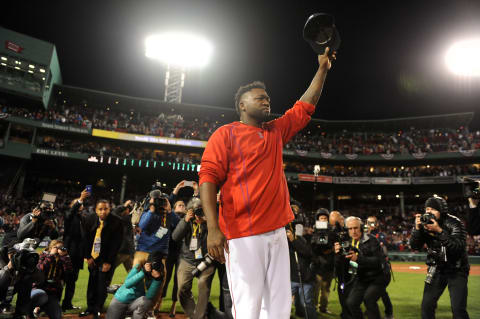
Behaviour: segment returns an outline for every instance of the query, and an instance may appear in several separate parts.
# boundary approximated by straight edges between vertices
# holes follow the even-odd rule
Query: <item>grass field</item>
[[[394,272],[395,281],[391,282],[387,289],[392,301],[394,308],[394,316],[398,319],[420,318],[420,307],[422,298],[425,274]],[[469,276],[469,285],[468,310],[470,318],[480,318],[480,276]],[[86,268],[80,272],[73,304],[82,307],[82,311],[86,306],[86,290],[88,278],[88,272]],[[452,318],[450,308],[449,293],[447,288],[439,301],[436,319],[441,319]],[[333,315],[324,315],[320,318],[338,318],[340,313],[340,306],[338,300],[337,291],[333,291],[334,282],[332,285],[329,308],[333,313]],[[211,292],[211,299],[213,304],[218,306],[219,288],[219,283],[218,279],[214,279]],[[113,283],[121,283],[127,275],[122,265],[116,269]],[[164,300],[161,311],[168,312],[171,306],[171,284],[167,296]],[[183,313],[181,306],[177,302],[177,313]],[[379,304],[383,315],[383,305],[380,300]],[[108,305],[112,295],[109,296],[105,305]],[[194,293],[196,296],[196,283],[194,283]]]

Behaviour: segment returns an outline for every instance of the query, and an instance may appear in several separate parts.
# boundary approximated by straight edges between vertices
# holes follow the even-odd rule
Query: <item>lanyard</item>
[[[361,241],[357,241],[354,239],[352,239],[352,246],[358,250],[360,242]]]
[[[196,238],[197,234],[197,229],[199,234],[201,233],[201,229],[199,224],[193,223],[192,225],[193,229],[192,236],[194,238]]]

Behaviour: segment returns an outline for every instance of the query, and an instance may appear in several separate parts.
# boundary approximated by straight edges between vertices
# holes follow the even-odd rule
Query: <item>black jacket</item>
[[[372,281],[377,280],[380,275],[385,279],[385,274],[389,272],[389,268],[387,268],[385,256],[378,240],[375,236],[364,233],[358,246],[358,257],[356,261],[358,265],[357,274],[357,279],[361,281]],[[349,260],[343,257],[337,255],[337,259],[336,264],[339,269],[344,271],[348,269]]]
[[[81,205],[77,200],[74,205],[66,212],[64,222],[64,235],[63,237],[64,245],[67,249],[69,255],[71,259],[73,267],[77,269],[83,269],[84,259],[84,255],[85,235],[82,222],[82,218],[80,214],[79,209]]]
[[[101,244],[99,257],[94,260],[97,265],[104,263],[114,264],[117,255],[123,241],[123,224],[119,217],[111,213],[110,213],[105,220],[101,235]],[[100,224],[98,216],[94,213],[90,213],[83,218],[84,229],[86,236],[86,243],[84,253],[84,257],[88,259],[92,258],[91,253],[97,228]]]
[[[187,223],[183,217],[177,225],[175,229],[172,234],[172,239],[177,242],[182,242],[180,257],[189,263],[196,266],[205,258],[199,259],[195,259],[195,252],[190,249],[190,244],[192,237],[194,218]],[[201,231],[197,232],[197,247],[202,247],[202,252],[203,258],[208,253],[207,246],[207,237],[208,231],[206,221],[199,226]]]
[[[298,273],[300,269],[301,278],[303,283],[310,283],[314,282],[315,278],[315,272],[310,266],[314,257],[314,255],[310,245],[307,241],[303,236],[297,236],[291,243],[288,239],[290,262],[290,267],[291,281],[298,283],[300,282],[299,274]],[[295,255],[296,251],[298,258],[298,265],[297,263]]]
[[[414,227],[410,241],[411,247],[416,250],[421,250],[425,243],[429,249],[427,257],[427,265],[437,264],[437,271],[448,272],[464,271],[468,273],[469,269],[469,264],[466,249],[466,239],[467,233],[464,225],[457,217],[447,214],[438,222],[443,231],[439,234],[430,234],[423,229],[417,230]],[[441,256],[442,246],[446,252],[446,256]]]
[[[53,229],[48,226],[44,225],[44,220],[40,219],[33,223],[32,213],[28,213],[20,219],[20,224],[17,233],[17,237],[20,242],[27,238],[33,238],[37,240],[37,247],[43,238],[48,236],[50,239],[54,239],[58,238],[59,234],[56,226],[54,229]]]
[[[334,258],[335,254],[334,249],[334,243],[339,241],[338,235],[334,230],[328,229],[329,230],[320,231],[316,230],[311,237],[311,242],[310,242],[314,255],[316,256],[315,261],[315,269],[317,273],[321,275],[325,275],[330,274],[334,272]],[[318,244],[317,238],[320,236],[328,240],[326,244]]]
[[[473,208],[469,208],[467,214],[467,226],[468,234],[472,236],[479,235],[480,235],[480,207],[476,206],[478,207]]]
[[[133,231],[133,227],[131,221],[131,215],[122,216],[126,208],[126,207],[122,205],[116,207],[111,213],[115,215],[122,221],[123,225],[123,241],[118,253],[121,254],[133,255],[135,251],[134,235]]]

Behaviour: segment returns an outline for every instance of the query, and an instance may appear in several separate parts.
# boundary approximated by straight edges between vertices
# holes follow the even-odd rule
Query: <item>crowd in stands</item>
[[[451,176],[472,175],[476,175],[480,174],[480,167],[474,163],[470,165],[431,165],[409,166],[383,166],[379,165],[363,166],[337,165],[321,165],[320,175],[343,177],[408,177],[431,176]],[[290,172],[306,173],[313,174],[314,168],[313,164],[309,165],[304,163],[287,160],[285,162],[285,171]]]
[[[166,161],[170,161],[193,164],[199,164],[201,155],[197,153],[169,152],[166,152],[145,147],[135,146],[129,146],[127,147],[113,144],[101,143],[93,141],[84,142],[72,140],[65,138],[46,136],[38,136],[36,145],[37,147],[57,150],[84,153],[91,155],[108,156],[131,159],[144,160]]]
[[[286,146],[287,149],[336,154],[356,154],[361,155],[384,154],[412,154],[442,152],[451,152],[465,150],[480,149],[480,131],[471,132],[465,127],[461,127],[455,130],[442,128],[436,129],[417,129],[412,127],[406,131],[369,133],[363,132],[351,132],[344,130],[341,132],[321,132],[318,130],[308,130],[296,135]]]
[[[42,109],[32,110],[25,108],[9,107],[0,105],[0,110],[13,116],[56,124],[77,126],[90,129],[92,128],[136,134],[149,135],[165,137],[199,140],[208,140],[209,136],[219,127],[218,121],[209,120],[208,118],[189,118],[186,121],[186,115],[175,113],[162,112],[155,114],[145,114],[135,111],[126,112],[116,111],[109,108],[103,109],[96,109],[89,107],[57,105],[55,103],[50,109],[46,110]]]
[[[193,164],[199,164],[201,159],[201,154],[197,153],[168,152],[160,151],[145,147],[128,146],[128,147],[112,144],[101,143],[94,141],[83,142],[71,140],[63,137],[42,136],[38,136],[36,146],[43,148],[74,152],[85,153],[91,155],[110,156],[122,158],[130,158],[140,160],[172,161]],[[322,165],[320,174],[328,176],[345,177],[402,177],[445,176],[480,175],[480,167],[474,163],[470,165],[431,165],[409,166],[379,166],[381,165],[369,166]],[[308,173],[312,173],[314,168],[312,164],[308,164],[287,159],[284,163],[286,172]]]
[[[412,127],[403,131],[391,132],[352,132],[345,130],[338,132],[328,132],[315,129],[306,129],[295,136],[284,148],[293,150],[334,154],[356,154],[361,155],[384,154],[423,154],[427,153],[465,151],[480,149],[480,131],[470,132],[466,126],[455,129],[440,128],[436,129],[419,129]],[[99,109],[86,106],[68,106],[61,103],[57,100],[49,110],[39,109],[34,111],[27,108],[0,106],[1,112],[24,118],[52,123],[138,134],[197,140],[207,140],[218,127],[225,124],[218,120],[210,120],[207,115],[203,118],[189,118],[187,114],[181,114],[173,112],[161,112],[154,114],[148,114],[135,111],[117,111],[110,107]]]

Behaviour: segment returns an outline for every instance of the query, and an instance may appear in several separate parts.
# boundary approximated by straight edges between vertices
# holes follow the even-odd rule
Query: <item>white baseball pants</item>
[[[263,234],[233,239],[228,241],[229,255],[225,252],[228,281],[233,304],[232,309],[233,318],[238,319],[290,319],[292,297],[291,292],[289,251],[285,228],[282,228]]]

